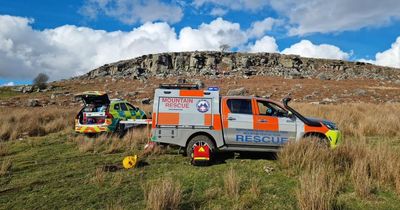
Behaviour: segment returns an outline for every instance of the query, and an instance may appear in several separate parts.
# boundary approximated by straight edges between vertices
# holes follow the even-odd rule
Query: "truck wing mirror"
[[[288,106],[288,104],[291,100],[291,98],[289,97],[287,97],[282,100],[282,101],[285,106]]]

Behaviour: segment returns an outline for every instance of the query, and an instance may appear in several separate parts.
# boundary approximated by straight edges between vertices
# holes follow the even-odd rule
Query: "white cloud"
[[[321,58],[346,60],[349,58],[350,54],[342,51],[341,49],[333,45],[323,44],[319,45],[315,45],[311,42],[308,40],[303,40],[287,48],[282,51],[283,54],[290,54],[299,55],[305,57]]]
[[[186,27],[181,30],[178,36],[174,29],[166,23],[146,23],[128,32],[117,31],[109,32],[89,28],[66,25],[52,29],[41,30],[35,30],[29,25],[34,21],[26,18],[3,15],[0,15],[0,29],[0,78],[31,79],[41,72],[48,74],[52,80],[83,74],[96,67],[123,59],[130,59],[145,54],[174,51],[209,50],[218,50],[220,45],[227,44],[234,48],[243,45],[247,42],[246,33],[240,29],[240,25],[218,18],[208,24],[203,23],[197,28]]]
[[[273,53],[278,52],[278,46],[274,38],[269,36],[265,36],[261,39],[256,41],[255,44],[249,47],[251,53],[252,52],[266,52]]]
[[[193,4],[197,7],[200,7],[208,4],[211,5],[216,5],[220,7],[223,7],[228,8],[234,10],[248,10],[255,11],[260,10],[264,7],[268,5],[268,1],[262,0],[193,0]]]
[[[384,66],[392,67],[396,68],[400,68],[400,35],[393,44],[392,42],[391,48],[388,49],[382,52],[378,52],[375,57],[375,60],[369,59],[361,59],[358,61]]]
[[[193,0],[193,5],[198,8],[205,8],[208,6],[240,11],[259,11],[269,7],[276,11],[279,17],[287,20],[290,35],[301,35],[318,32],[325,33],[355,30],[366,27],[377,27],[391,23],[393,20],[400,19],[400,1],[396,0],[383,0],[379,1],[373,0],[295,0],[207,0]]]
[[[171,3],[171,4],[166,3],[159,0],[150,0],[146,1],[138,0],[85,0],[84,5],[80,8],[79,12],[83,15],[92,19],[96,19],[99,14],[103,14],[107,16],[115,18],[122,22],[126,24],[133,24],[138,22],[142,23],[152,21],[163,21],[171,23],[175,23],[180,21],[183,16],[183,12],[180,6]]]
[[[220,8],[214,8],[210,11],[210,15],[215,16],[224,16],[228,11],[228,10]]]
[[[252,23],[250,28],[248,30],[248,35],[251,37],[261,37],[268,31],[272,30],[273,26],[282,24],[282,22],[283,21],[268,17],[261,21],[256,21]]]
[[[383,0],[379,1],[373,0],[318,0],[281,0],[279,1],[271,1],[271,5],[278,13],[280,15],[288,18],[290,23],[295,26],[288,32],[293,35],[301,35],[309,33],[320,32],[324,33],[351,30],[356,30],[365,27],[375,27],[390,23],[394,19],[400,19],[400,1],[396,0]]]
[[[133,58],[141,55],[153,53],[177,51],[212,50],[218,50],[222,44],[227,44],[232,48],[248,50],[252,52],[278,52],[278,47],[274,38],[269,36],[264,36],[252,44],[248,44],[252,37],[247,30],[241,30],[239,23],[234,23],[218,18],[208,23],[204,23],[196,28],[186,27],[177,32],[168,23],[146,23],[127,32],[119,31],[110,32],[83,27],[68,25],[61,26],[53,29],[36,30],[31,27],[33,20],[27,18],[4,15],[0,15],[0,64],[0,78],[16,80],[27,80],[31,79],[41,72],[48,74],[52,80],[76,76],[102,65],[120,60]],[[336,59],[348,59],[351,53],[344,52],[336,46],[324,44],[316,45],[307,40],[303,40],[282,51],[285,54],[295,54],[307,57],[329,58]],[[400,36],[389,50],[377,54],[376,63],[380,65],[399,66]]]
[[[0,86],[4,87],[15,86],[15,83],[13,82],[9,82],[7,83],[1,84]]]
[[[236,47],[246,43],[247,39],[246,33],[240,29],[240,25],[237,23],[233,23],[226,21],[221,18],[216,19],[208,24],[201,24],[198,29],[194,29],[190,27],[186,27],[181,30],[179,35],[179,39],[176,45],[172,46],[172,51],[202,50],[218,50],[222,44],[227,44],[232,47]]]

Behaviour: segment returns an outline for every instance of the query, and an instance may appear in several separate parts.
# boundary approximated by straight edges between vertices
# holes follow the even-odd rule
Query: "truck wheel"
[[[193,156],[193,150],[195,146],[203,146],[208,145],[208,146],[210,150],[210,161],[206,161],[208,162],[207,164],[212,161],[212,155],[215,150],[215,146],[211,139],[207,136],[203,135],[200,135],[196,136],[190,140],[186,148],[186,153],[191,159]],[[194,164],[196,165],[195,162]]]
[[[330,147],[330,143],[327,137],[321,134],[309,134],[311,135],[306,135],[305,138],[309,138],[309,140],[314,141],[323,148],[328,148]]]

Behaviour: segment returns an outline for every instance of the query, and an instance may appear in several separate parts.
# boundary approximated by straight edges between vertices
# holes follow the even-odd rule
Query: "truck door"
[[[224,135],[225,143],[228,145],[235,145],[252,144],[251,142],[246,140],[242,138],[246,133],[252,131],[253,127],[253,108],[251,99],[231,98],[224,98],[222,101],[222,111],[223,115],[222,116]]]
[[[294,140],[296,133],[296,124],[295,119],[288,118],[286,110],[274,103],[266,100],[230,98],[225,98],[222,102],[223,124],[225,141],[227,145],[244,145],[257,147],[270,146],[280,146],[293,138]]]
[[[286,143],[290,140],[294,140],[296,136],[296,123],[295,118],[289,118],[286,110],[271,101],[259,99],[255,99],[256,111],[255,109],[256,114],[254,116],[254,130],[252,138],[254,143],[269,146],[280,146]]]

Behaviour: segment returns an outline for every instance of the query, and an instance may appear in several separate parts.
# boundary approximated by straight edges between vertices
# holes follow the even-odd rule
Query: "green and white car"
[[[78,133],[84,133],[89,134],[107,132],[115,132],[121,129],[119,122],[124,120],[135,119],[148,119],[144,111],[130,104],[128,101],[119,99],[109,99],[109,98],[106,92],[98,91],[88,91],[75,95],[76,99],[80,99],[84,102],[84,106],[77,115],[75,119],[75,131]]]

